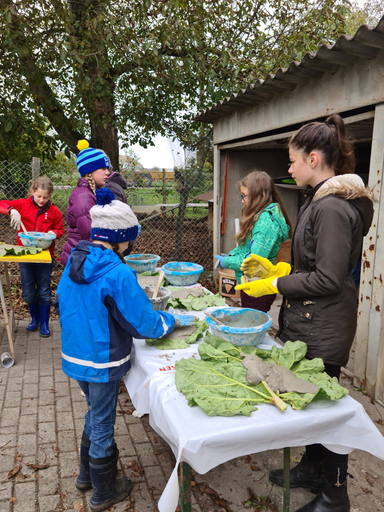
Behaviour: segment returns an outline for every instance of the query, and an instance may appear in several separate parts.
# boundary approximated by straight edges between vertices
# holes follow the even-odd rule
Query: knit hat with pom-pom
[[[101,168],[110,168],[110,163],[109,159],[105,153],[101,150],[89,147],[89,143],[85,140],[79,140],[77,146],[80,151],[77,157],[77,167],[79,172],[81,176],[83,176]]]
[[[135,215],[127,204],[115,199],[114,193],[108,188],[96,189],[96,205],[90,209],[91,223],[91,239],[107,242],[111,244],[135,240],[139,233],[141,228]]]

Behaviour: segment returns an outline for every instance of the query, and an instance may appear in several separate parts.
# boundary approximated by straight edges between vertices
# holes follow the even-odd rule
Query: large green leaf
[[[210,307],[216,307],[225,305],[225,298],[219,294],[213,295],[208,292],[203,296],[199,297],[190,296],[186,298],[173,298],[169,299],[167,307],[173,306],[176,309],[186,309],[189,311],[201,311]]]
[[[244,351],[245,347],[236,347],[227,342],[207,333],[203,342],[198,347],[201,360],[189,359],[184,359],[176,363],[176,385],[178,390],[184,394],[190,406],[198,405],[209,415],[231,416],[237,414],[249,415],[255,408],[256,403],[272,403],[272,397],[263,382],[254,387],[246,382],[246,369],[242,366],[240,353]],[[248,348],[247,353],[255,354],[262,357],[264,361],[293,369],[296,376],[315,384],[320,389],[316,394],[284,393],[275,392],[280,399],[291,405],[293,409],[301,409],[314,400],[327,399],[333,400],[342,398],[349,391],[340,385],[336,379],[323,372],[324,368],[322,360],[318,358],[311,360],[305,359],[307,348],[305,343],[298,341],[287,342],[283,348],[273,347],[269,350],[258,349],[254,347]]]
[[[191,358],[176,361],[176,388],[184,394],[190,406],[198,405],[209,415],[231,416],[239,414],[249,416],[252,411],[256,410],[255,404],[271,401],[263,385],[253,386],[249,385],[246,380],[246,371],[240,363],[209,363],[204,361]]]

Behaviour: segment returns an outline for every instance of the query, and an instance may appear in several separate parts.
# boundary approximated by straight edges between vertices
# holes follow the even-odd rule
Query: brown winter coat
[[[351,272],[359,257],[363,238],[367,233],[371,224],[373,213],[372,195],[357,175],[348,174],[333,177],[310,190],[306,201],[300,210],[292,241],[291,256],[292,274],[278,279],[278,290],[284,297],[279,319],[279,330],[278,335],[283,342],[299,340],[308,344],[307,356],[311,358],[320,357],[327,364],[344,367],[348,361],[350,348],[355,334],[357,317],[356,290]]]

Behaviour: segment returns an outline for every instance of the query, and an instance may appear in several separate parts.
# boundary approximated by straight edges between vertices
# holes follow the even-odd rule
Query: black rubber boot
[[[78,490],[82,492],[92,488],[92,484],[91,479],[89,468],[89,451],[91,443],[89,437],[83,432],[81,441],[80,452],[80,469],[79,474],[76,480],[75,485]]]
[[[293,488],[302,487],[307,489],[316,494],[323,488],[324,480],[324,476],[323,463],[315,463],[309,460],[305,452],[299,464],[290,470],[290,487]],[[283,469],[277,469],[279,470],[274,470],[269,473],[269,480],[275,484],[283,487]]]
[[[92,484],[93,492],[90,502],[90,509],[94,512],[99,512],[105,510],[114,504],[124,500],[130,493],[132,489],[132,485],[130,480],[124,477],[116,480],[118,455],[118,451],[115,444],[115,449],[113,455],[102,459],[97,459],[89,458],[89,465]]]
[[[331,485],[325,478],[323,488],[311,502],[298,509],[296,512],[350,512],[350,503],[347,491],[347,483],[346,481],[342,484]]]
[[[43,337],[50,337],[51,335],[49,328],[50,306],[51,305],[40,305],[40,336]]]
[[[36,331],[39,325],[40,320],[40,316],[39,305],[37,304],[28,304],[29,309],[31,317],[31,321],[27,327],[26,329],[28,332],[32,332]]]

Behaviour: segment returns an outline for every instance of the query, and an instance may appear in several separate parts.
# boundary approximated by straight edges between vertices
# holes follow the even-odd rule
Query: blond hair
[[[39,176],[33,180],[30,190],[31,194],[33,194],[37,189],[41,189],[47,191],[50,196],[52,195],[54,191],[54,187],[52,182],[49,177],[43,176]]]
[[[95,193],[96,185],[94,179],[92,175],[92,173],[88,173],[83,176],[82,177],[87,180],[93,193]]]

